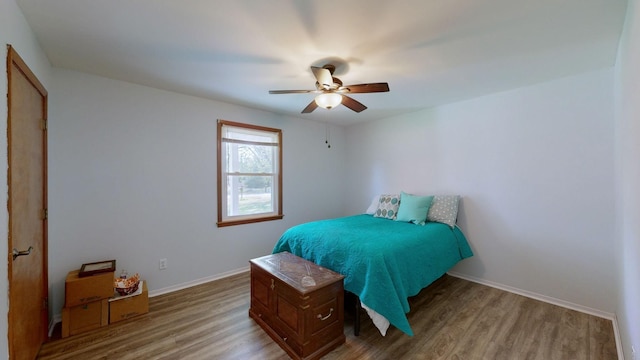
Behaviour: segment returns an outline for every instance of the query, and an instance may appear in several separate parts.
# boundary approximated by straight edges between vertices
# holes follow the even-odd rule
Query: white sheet
[[[390,324],[390,323],[386,318],[365,305],[364,303],[361,303],[362,308],[364,308],[376,327],[377,327],[380,332],[382,336],[385,336]]]

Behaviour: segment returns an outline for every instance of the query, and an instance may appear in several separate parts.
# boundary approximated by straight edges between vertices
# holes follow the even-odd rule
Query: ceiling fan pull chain
[[[326,143],[328,148],[331,148],[330,141],[330,132],[328,122],[326,125],[325,139],[325,143]]]

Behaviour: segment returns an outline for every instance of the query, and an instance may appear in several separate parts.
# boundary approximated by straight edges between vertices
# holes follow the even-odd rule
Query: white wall
[[[620,326],[620,331],[626,358],[632,359],[631,350],[632,345],[640,353],[640,221],[640,151],[640,66],[640,4],[634,0],[630,0],[624,29],[620,44],[616,75],[617,115],[616,129],[618,190],[617,199],[619,242],[616,255],[619,273],[619,283],[620,293],[617,313]]]
[[[349,212],[364,211],[373,194],[404,191],[423,194],[459,194],[463,196],[459,222],[476,255],[460,263],[454,270],[463,275],[516,288],[609,314],[615,311],[614,224],[614,171],[613,70],[608,69],[452,104],[347,129]]]
[[[0,73],[0,93],[3,97],[0,101],[0,128],[7,129],[7,103],[6,99],[7,89],[6,61],[7,51],[6,45],[11,44],[46,88],[48,88],[50,66],[39,45],[14,0],[0,0],[0,54],[1,58]],[[7,319],[8,309],[8,263],[0,267],[0,316],[3,320],[0,324],[0,358],[8,357]],[[6,204],[8,199],[7,174],[7,142],[6,131],[0,138],[0,179],[3,179],[0,191],[0,204]],[[8,214],[6,206],[0,206],[0,249],[8,249]]]
[[[637,1],[630,1],[616,79],[620,108],[615,136],[613,125],[613,71],[601,71],[458,103],[369,124],[350,127],[345,134],[340,127],[331,127],[332,150],[324,146],[325,125],[217,102],[190,97],[60,69],[52,70],[14,0],[0,0],[0,38],[2,59],[6,58],[6,42],[13,45],[50,92],[49,162],[50,170],[50,276],[53,310],[58,314],[62,305],[65,273],[88,261],[117,258],[119,267],[142,273],[152,289],[159,289],[245,267],[249,258],[267,253],[284,228],[308,220],[364,211],[374,193],[402,190],[419,193],[460,193],[463,197],[460,222],[477,255],[456,267],[457,272],[609,312],[617,311],[625,352],[630,359],[630,345],[640,346],[640,312],[636,309],[640,297],[639,226],[640,204],[636,185],[639,181],[640,129],[637,122],[640,74],[634,66],[640,57]],[[285,220],[220,229],[215,227],[215,121],[218,117],[284,129],[285,167]],[[0,265],[0,313],[8,313],[7,268]],[[618,151],[618,206],[614,206],[613,149]],[[0,177],[6,178],[6,137],[0,137]],[[5,208],[0,215],[0,240],[6,249],[8,217]],[[0,124],[6,128],[7,103],[0,100]],[[0,93],[6,94],[6,68],[2,61]],[[169,270],[157,271],[157,259],[169,258]],[[7,336],[0,336],[0,359],[7,354]],[[613,245],[614,224],[622,225],[617,249]],[[0,320],[0,334],[7,334],[7,323]],[[347,174],[346,187],[339,182],[343,173]],[[335,201],[349,194],[346,204]],[[6,185],[0,203],[7,201]],[[620,215],[618,222],[613,219],[614,208]]]
[[[344,167],[344,137],[342,127],[331,127],[332,148],[325,146],[325,125],[304,120],[164,91],[67,70],[54,69],[54,91],[50,96],[49,153],[49,253],[51,261],[50,278],[54,311],[58,313],[63,305],[64,281],[67,272],[78,268],[84,263],[115,258],[118,268],[139,273],[148,281],[150,292],[247,267],[249,259],[270,253],[274,244],[285,229],[300,222],[337,215],[343,210],[341,177]],[[283,129],[284,220],[217,228],[216,171],[216,122],[217,118]],[[158,271],[159,258],[168,258],[168,270]]]

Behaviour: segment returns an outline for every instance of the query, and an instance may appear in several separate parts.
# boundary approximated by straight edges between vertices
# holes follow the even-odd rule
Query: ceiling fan
[[[316,79],[316,90],[270,90],[269,94],[282,94],[313,93],[318,94],[313,101],[304,108],[301,113],[311,113],[319,106],[327,109],[331,109],[341,104],[358,113],[368,108],[366,106],[345,94],[384,92],[389,92],[388,83],[368,83],[343,86],[342,80],[332,76],[335,70],[335,66],[331,64],[327,64],[322,67],[311,66],[311,69]]]

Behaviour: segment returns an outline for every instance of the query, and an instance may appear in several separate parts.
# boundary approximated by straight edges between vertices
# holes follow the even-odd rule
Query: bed
[[[311,222],[295,226],[285,231],[274,247],[273,253],[286,251],[345,275],[344,288],[358,297],[363,305],[384,337],[390,324],[412,337],[413,332],[406,316],[410,309],[408,298],[418,294],[421,290],[443,275],[459,261],[473,255],[466,238],[458,227],[436,222],[427,222],[423,225],[397,221],[365,214]]]

